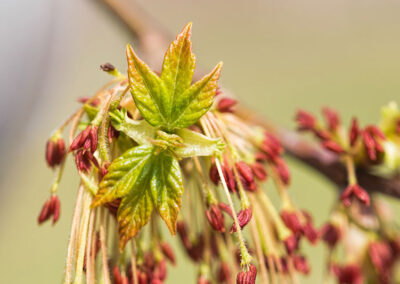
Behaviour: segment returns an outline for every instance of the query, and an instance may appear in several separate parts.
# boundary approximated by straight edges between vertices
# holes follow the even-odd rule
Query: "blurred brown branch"
[[[347,183],[347,175],[345,167],[336,156],[317,145],[304,140],[298,133],[281,128],[271,124],[263,118],[255,114],[242,105],[237,111],[237,115],[247,120],[264,127],[273,133],[279,138],[289,155],[309,166],[322,174],[341,189],[345,187]],[[163,58],[163,51],[168,45],[171,36],[133,0],[100,0],[110,9],[114,12],[118,19],[127,25],[137,39],[141,48],[143,55],[154,68],[160,66],[160,58]],[[391,196],[396,198],[400,198],[400,175],[396,175],[389,178],[382,177],[369,172],[366,169],[360,168],[357,171],[358,180],[361,186],[370,192],[377,192]]]

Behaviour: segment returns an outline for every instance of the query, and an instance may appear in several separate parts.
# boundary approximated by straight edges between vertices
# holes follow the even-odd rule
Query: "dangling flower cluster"
[[[371,125],[367,126],[363,129],[360,129],[357,118],[353,119],[347,135],[341,123],[341,120],[336,111],[325,107],[322,112],[325,120],[325,124],[320,123],[314,116],[307,112],[302,110],[298,111],[296,115],[296,120],[298,124],[298,129],[302,131],[310,131],[317,137],[323,147],[342,158],[345,162],[348,174],[348,185],[343,191],[340,198],[345,206],[350,206],[353,197],[366,205],[370,204],[370,198],[367,192],[358,184],[356,174],[355,161],[359,164],[377,164],[382,160],[382,156],[384,152],[383,143],[386,137],[378,127]]]
[[[65,273],[65,283],[83,283],[97,283],[101,278],[104,283],[163,283],[167,276],[167,261],[174,265],[177,261],[164,233],[163,221],[172,235],[177,234],[188,257],[198,265],[198,283],[225,283],[254,284],[258,278],[263,283],[296,279],[296,272],[307,274],[310,270],[307,260],[300,252],[300,242],[303,237],[313,244],[317,241],[318,235],[309,213],[296,208],[287,191],[290,181],[289,169],[282,157],[284,151],[278,139],[264,129],[249,123],[235,114],[238,102],[217,86],[222,64],[218,64],[209,74],[192,84],[196,60],[191,47],[191,24],[188,24],[171,44],[166,53],[161,72],[154,72],[136,55],[131,46],[127,46],[128,78],[110,64],[103,64],[100,69],[116,77],[91,97],[79,99],[83,106],[61,126],[47,144],[46,159],[50,167],[56,169],[56,177],[51,190],[52,196],[45,204],[39,218],[40,223],[53,216],[53,222],[58,220],[60,205],[56,194],[67,154],[74,156],[81,183],[75,205],[68,248]],[[280,204],[273,204],[263,187],[270,179],[274,183],[280,197]],[[70,126],[68,153],[61,138],[66,126]]]
[[[400,280],[395,278],[395,267],[400,264],[399,246],[400,242],[400,232],[394,224],[394,220],[388,212],[388,204],[374,196],[370,197],[364,189],[357,183],[356,172],[356,166],[373,169],[384,168],[387,173],[391,171],[396,174],[400,167],[399,159],[400,141],[400,136],[397,130],[397,124],[400,117],[400,112],[394,102],[382,109],[382,118],[379,127],[371,125],[360,129],[357,119],[353,119],[347,136],[336,112],[330,109],[323,109],[325,124],[321,124],[314,116],[304,111],[299,111],[295,117],[300,130],[312,132],[318,139],[323,147],[339,156],[347,168],[349,184],[341,194],[340,198],[341,202],[335,205],[329,220],[318,232],[318,237],[327,244],[329,252],[327,262],[327,276],[332,276],[340,283],[360,284],[365,283],[396,283]],[[338,253],[342,247],[345,253],[341,257]],[[354,196],[359,202],[351,202]]]

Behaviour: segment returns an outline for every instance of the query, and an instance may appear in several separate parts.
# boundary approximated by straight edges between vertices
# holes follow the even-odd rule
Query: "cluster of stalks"
[[[339,283],[360,283],[364,280],[376,279],[382,283],[389,283],[400,253],[397,231],[393,229],[381,203],[359,186],[357,175],[357,167],[374,167],[387,161],[398,170],[398,166],[393,159],[385,160],[387,138],[396,147],[400,133],[400,113],[394,119],[395,126],[385,129],[372,126],[360,129],[354,120],[347,135],[336,112],[327,109],[323,112],[328,123],[324,126],[308,113],[301,110],[296,117],[300,129],[314,133],[323,147],[336,154],[346,167],[348,175],[348,185],[341,195],[328,223],[317,231],[309,213],[298,208],[289,195],[290,173],[283,157],[284,150],[279,140],[270,132],[235,113],[237,101],[220,87],[214,94],[212,107],[188,129],[212,139],[217,138],[226,146],[219,152],[211,155],[179,158],[179,166],[183,174],[184,192],[182,206],[176,224],[168,225],[171,232],[177,232],[183,249],[198,268],[197,283],[230,283],[247,284],[262,283],[298,283],[298,273],[309,274],[310,267],[300,248],[302,239],[315,245],[320,238],[328,245],[327,278],[334,275]],[[138,139],[132,139],[132,134],[118,127],[117,121],[125,119],[136,125],[146,120],[129,91],[133,83],[109,63],[101,66],[102,70],[115,77],[90,98],[80,98],[81,107],[53,133],[46,146],[46,162],[56,172],[49,199],[45,202],[38,218],[40,224],[50,219],[55,223],[60,215],[60,203],[57,194],[67,155],[74,157],[80,180],[73,216],[66,260],[64,283],[163,283],[167,276],[167,263],[174,265],[179,262],[165,236],[161,217],[153,211],[149,222],[141,220],[140,214],[128,222],[143,222],[145,226],[136,234],[130,236],[120,229],[124,227],[119,218],[121,197],[98,204],[94,201],[104,189],[104,177],[110,176],[109,165],[138,144]],[[171,148],[186,147],[178,135],[158,131],[156,136],[149,140],[158,154]],[[339,262],[338,251],[339,244],[354,243],[354,235],[364,237],[364,245],[346,250],[346,261]],[[264,186],[271,182],[280,198],[274,203]],[[190,25],[179,35],[189,40]],[[68,142],[63,141],[69,127]]]

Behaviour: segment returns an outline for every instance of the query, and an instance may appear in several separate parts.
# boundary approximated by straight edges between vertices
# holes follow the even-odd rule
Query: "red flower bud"
[[[309,274],[310,270],[310,267],[307,260],[304,256],[296,255],[295,254],[292,258],[294,267],[298,272],[305,274]]]
[[[316,244],[316,243],[318,239],[318,232],[314,227],[311,222],[307,222],[302,228],[303,233],[304,235],[308,240],[311,244]]]
[[[82,172],[89,172],[93,163],[96,167],[99,167],[99,165],[96,159],[93,154],[89,151],[84,150],[80,150],[78,151],[77,152],[75,158],[76,165],[79,171]]]
[[[54,167],[57,165],[61,164],[64,158],[66,153],[65,144],[64,140],[62,138],[58,138],[58,139],[54,141],[51,139],[47,141],[46,148],[46,159],[47,163],[50,167]]]
[[[60,214],[60,208],[61,206],[60,201],[57,195],[52,195],[49,200],[46,201],[42,208],[40,213],[38,217],[38,223],[41,224],[46,221],[52,217],[53,217],[53,224],[54,224],[58,221]]]
[[[112,64],[107,62],[107,63],[100,65],[100,69],[103,71],[107,72],[114,71],[115,69],[115,68]]]
[[[252,169],[248,164],[242,161],[240,161],[235,164],[235,165],[238,171],[239,177],[245,189],[251,191],[255,191],[257,188],[257,186],[254,180],[254,177]]]
[[[384,150],[382,144],[381,146],[381,141],[386,139],[384,134],[376,127],[371,125],[372,126],[367,126],[362,132],[362,136],[365,148],[366,148],[369,159],[373,161],[377,160],[377,154],[382,153],[383,153]]]
[[[211,281],[209,279],[208,280],[206,276],[200,274],[197,279],[197,284],[211,284]]]
[[[162,242],[161,245],[161,250],[164,256],[174,265],[176,264],[175,255],[171,247],[168,243],[164,242]]]
[[[338,227],[330,223],[326,223],[321,229],[319,233],[321,237],[330,248],[336,247],[335,246],[340,239],[341,237],[341,233]]]
[[[85,151],[90,149],[90,151],[92,154],[96,151],[97,147],[98,128],[95,126],[88,125],[86,129],[79,134],[77,136],[73,141],[70,147],[70,151],[73,151],[78,149],[83,148]]]
[[[330,131],[336,131],[340,123],[340,119],[338,113],[334,110],[327,108],[323,108],[322,112],[325,118],[327,124]]]
[[[344,151],[342,147],[336,142],[331,140],[326,140],[321,143],[321,144],[324,148],[332,152],[337,154],[341,154],[345,152]]]
[[[212,227],[217,231],[221,232],[225,232],[224,221],[224,217],[218,205],[213,204],[211,205],[210,205],[208,210],[206,211],[206,215],[207,219]]]
[[[118,266],[115,266],[113,269],[112,273],[113,275],[113,283],[116,284],[122,284],[122,277]]]
[[[298,249],[299,243],[297,237],[293,234],[292,234],[284,240],[284,244],[286,249],[288,253],[288,254],[292,254],[294,251]]]
[[[265,154],[268,160],[272,161],[276,159],[278,157],[283,154],[283,148],[280,143],[278,139],[272,135],[268,133],[265,133],[263,143],[262,141],[261,149]]]
[[[219,267],[218,270],[217,274],[218,278],[218,283],[230,283],[232,282],[232,278],[230,266],[228,263],[224,262],[222,262]]]
[[[296,114],[295,119],[298,124],[298,129],[303,131],[306,130],[312,130],[314,129],[316,125],[316,121],[315,117],[308,112],[302,110],[298,110]]]
[[[389,243],[382,241],[378,242],[374,242],[370,244],[368,250],[371,261],[381,281],[380,283],[390,283],[391,274],[393,265],[395,261],[395,257],[394,252],[391,247]]]
[[[217,110],[220,112],[232,112],[234,111],[233,108],[237,103],[237,101],[231,98],[223,98],[218,102],[217,106]]]
[[[353,185],[349,185],[342,193],[340,198],[345,206],[347,207],[351,205],[351,199],[353,196],[355,197],[361,202],[368,206],[369,206],[370,202],[370,198],[367,192],[361,187],[357,184]]]
[[[362,272],[359,266],[355,264],[351,264],[342,266],[336,265],[332,265],[332,267],[331,268],[339,283],[340,284],[362,284],[363,282],[363,277]]]
[[[286,185],[288,185],[290,182],[290,174],[288,166],[282,158],[276,158],[274,161],[274,165],[282,182]]]
[[[302,232],[302,225],[298,217],[296,212],[283,210],[281,213],[281,217],[285,225],[296,235],[300,235]]]
[[[358,124],[358,120],[355,118],[353,118],[349,134],[349,138],[350,144],[352,147],[354,146],[360,134],[360,130]]]
[[[237,276],[236,281],[237,284],[255,284],[257,272],[256,267],[252,264],[248,267],[250,268],[246,271],[240,271]]]
[[[241,229],[249,223],[252,217],[252,210],[251,208],[247,208],[240,211],[237,216],[239,223],[239,225]],[[234,222],[231,228],[231,233],[238,231],[236,229],[236,228],[235,224]]]
[[[399,136],[400,134],[400,118],[398,118],[396,124],[396,132]]]
[[[221,165],[225,181],[229,190],[232,192],[236,192],[236,184],[234,176],[232,170],[228,167]],[[213,163],[210,168],[210,178],[212,182],[216,185],[220,182],[220,178],[219,173],[217,166]]]
[[[254,175],[257,179],[261,181],[265,181],[267,178],[267,173],[264,167],[261,163],[257,162],[251,165],[251,168]]]
[[[167,269],[165,260],[162,260],[157,263],[153,272],[153,278],[157,279],[161,282],[160,283],[166,279],[167,273]]]

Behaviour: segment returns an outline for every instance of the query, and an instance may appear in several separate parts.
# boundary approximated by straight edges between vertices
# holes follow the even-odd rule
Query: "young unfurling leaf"
[[[131,89],[131,93],[136,104],[143,117],[152,125],[171,132],[177,129],[185,128],[196,122],[203,115],[208,111],[212,104],[221,70],[222,64],[221,62],[206,76],[191,86],[190,87],[196,62],[195,57],[192,53],[190,36],[191,32],[191,26],[190,22],[170,45],[166,53],[160,78],[142,61],[137,56],[130,45],[127,46],[128,69],[129,81]]]
[[[152,145],[143,145],[132,148],[123,154],[123,155],[113,161],[108,168],[108,172],[101,182],[99,188],[99,190],[91,206],[96,207],[127,195],[135,185],[136,181],[142,174],[144,167],[152,157],[153,147]]]
[[[147,122],[156,127],[159,126],[166,125],[166,118],[169,111],[167,100],[168,98],[166,94],[160,78],[141,60],[137,56],[130,45],[128,45],[126,51],[128,62],[128,68],[129,82],[132,96],[138,109]]]
[[[210,138],[199,133],[186,129],[181,129],[176,131],[176,133],[183,141],[184,147],[177,148],[174,150],[175,154],[181,158],[184,158],[198,156],[211,156],[215,154],[219,154],[223,149],[225,145],[219,138]]]
[[[151,196],[155,207],[163,220],[164,220],[172,234],[176,234],[176,224],[177,218],[181,205],[181,197],[183,193],[183,185],[181,171],[179,164],[176,158],[168,155],[164,151],[155,158],[152,176],[150,184]]]

